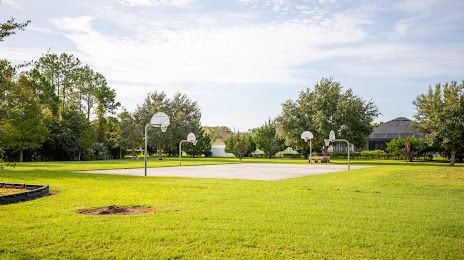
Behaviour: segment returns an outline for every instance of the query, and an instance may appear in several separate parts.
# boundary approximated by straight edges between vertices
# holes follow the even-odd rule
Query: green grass
[[[464,166],[448,167],[442,163],[406,163],[398,161],[352,161],[353,164],[373,165],[377,167],[277,181],[145,177],[73,173],[69,171],[80,170],[143,167],[143,160],[112,160],[114,161],[79,162],[19,163],[16,168],[0,171],[0,182],[47,184],[59,194],[23,203],[0,206],[0,259],[176,259],[266,258],[289,259],[293,258],[338,259],[464,259]],[[75,214],[77,209],[110,205],[127,206],[146,206],[156,208],[156,213],[122,216],[90,216]],[[239,162],[233,158],[183,158],[183,165],[230,163]],[[307,160],[287,159],[245,159],[242,163],[307,163]],[[167,158],[160,162],[154,158],[149,161],[149,167],[178,165],[178,158]],[[335,163],[345,164],[347,160],[334,160]]]

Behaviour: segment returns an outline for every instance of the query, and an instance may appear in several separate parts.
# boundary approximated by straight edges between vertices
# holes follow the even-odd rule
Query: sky
[[[12,17],[20,22],[32,20],[26,31],[20,31],[0,42],[0,57],[16,64],[37,59],[48,52],[72,54],[106,77],[110,87],[116,90],[117,100],[131,113],[142,103],[149,92],[164,91],[170,98],[177,92],[185,94],[192,100],[197,101],[202,113],[201,124],[208,126],[227,126],[233,129],[243,131],[260,126],[281,113],[282,103],[289,99],[296,100],[302,90],[312,87],[323,78],[331,77],[342,84],[344,90],[350,89],[366,101],[372,100],[378,107],[381,114],[375,121],[384,122],[403,116],[412,119],[416,111],[412,101],[437,83],[464,80],[464,0],[371,0],[367,1],[343,0],[152,0],[2,0],[0,4],[0,23]]]

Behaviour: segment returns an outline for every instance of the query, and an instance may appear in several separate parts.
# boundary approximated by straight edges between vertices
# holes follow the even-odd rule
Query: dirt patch
[[[82,209],[77,211],[77,213],[87,215],[132,215],[150,213],[155,211],[155,210],[151,208],[139,207],[121,207],[113,205],[112,206],[96,208]]]

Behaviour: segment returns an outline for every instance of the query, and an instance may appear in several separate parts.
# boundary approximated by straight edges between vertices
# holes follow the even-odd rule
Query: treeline
[[[115,90],[110,88],[104,76],[90,68],[72,55],[64,53],[60,55],[46,54],[21,71],[6,60],[0,60],[0,153],[5,161],[42,161],[65,160],[85,160],[102,159],[106,157],[121,158],[129,151],[135,156],[144,145],[144,128],[154,114],[160,111],[165,112],[170,118],[171,123],[165,133],[161,133],[160,128],[150,127],[149,132],[148,147],[150,155],[161,150],[169,155],[177,155],[179,141],[184,139],[189,132],[195,132],[198,141],[196,146],[185,144],[183,149],[192,156],[211,155],[211,136],[203,132],[200,125],[201,114],[198,105],[183,94],[177,92],[171,100],[162,92],[149,93],[144,102],[133,112],[124,111],[116,116],[116,109],[121,105],[115,101],[116,95]]]
[[[46,54],[26,67],[29,70],[20,70],[6,60],[0,60],[0,137],[1,147],[6,150],[5,155],[11,159],[20,161],[29,160],[77,160],[94,158],[101,151],[97,151],[102,145],[108,151],[114,150],[111,133],[116,126],[114,120],[111,116],[120,105],[115,99],[116,95],[115,91],[109,87],[105,78],[102,74],[94,71],[87,65],[82,64],[80,60],[72,55],[64,53],[60,55],[52,54]]]
[[[263,151],[265,155],[270,158],[276,153],[290,146],[297,150],[302,156],[307,157],[310,151],[309,143],[300,138],[303,131],[311,131],[314,137],[312,141],[314,151],[328,155],[328,148],[323,141],[328,138],[329,133],[332,129],[337,134],[337,138],[347,139],[351,143],[359,147],[364,145],[367,137],[374,129],[373,121],[379,114],[377,106],[371,101],[366,101],[354,94],[350,88],[344,91],[342,85],[331,78],[323,78],[311,88],[301,91],[298,100],[286,100],[282,105],[282,113],[273,120],[270,120],[259,128],[253,129],[246,133],[235,133],[226,142],[226,151],[233,153],[238,157],[249,156],[255,151],[255,147]]]

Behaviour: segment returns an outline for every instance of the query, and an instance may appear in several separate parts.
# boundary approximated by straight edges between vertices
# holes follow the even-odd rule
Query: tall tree
[[[54,91],[54,88],[48,79],[43,75],[35,68],[29,72],[29,76],[31,81],[31,85],[35,96],[37,97],[38,101],[42,106],[42,110],[47,114],[57,117],[59,110],[61,101]]]
[[[0,118],[0,142],[8,148],[19,151],[19,162],[23,161],[23,154],[24,150],[33,150],[38,149],[45,140],[48,133],[47,129],[43,124],[43,115],[41,112],[41,108],[35,97],[30,81],[23,74],[19,79],[14,88],[10,89],[6,96],[6,101],[4,117]]]
[[[77,73],[77,69],[81,64],[80,60],[72,55],[63,52],[60,56],[48,53],[38,59],[35,63],[35,68],[43,75],[44,75],[51,84],[57,96],[60,96],[62,104],[62,109],[76,103],[75,101],[69,99],[73,92],[74,92],[77,85],[76,82],[78,79]]]
[[[14,82],[14,78],[16,75],[16,71],[9,61],[5,60],[0,60],[0,118],[4,118],[5,117],[7,101],[6,99],[10,90],[14,88],[15,83]]]
[[[417,128],[425,134],[424,139],[429,146],[435,145],[439,145],[448,150],[451,155],[450,162],[450,166],[454,166],[456,159],[456,153],[460,147],[464,147],[464,80],[459,85],[455,80],[450,83],[440,84],[436,84],[434,89],[430,85],[427,93],[419,95],[413,102],[417,110],[414,116],[418,123]]]
[[[120,103],[115,101],[116,94],[114,89],[109,88],[105,79],[102,74],[96,73],[95,78],[96,86],[96,99],[98,104],[97,109],[97,141],[106,145],[107,141],[106,133],[108,129],[107,128],[107,120],[106,115],[109,113],[113,114],[116,108],[120,106]]]
[[[92,126],[86,119],[84,115],[75,110],[64,110],[61,120],[57,118],[50,118],[47,124],[49,130],[50,128],[50,133],[48,136],[46,141],[41,148],[40,152],[45,160],[81,160],[84,155],[88,155],[88,151],[92,147],[96,140],[95,134],[95,130]]]
[[[266,156],[271,159],[273,155],[282,150],[285,149],[285,140],[278,137],[277,135],[276,126],[274,122],[269,119],[264,125],[257,129],[256,128],[255,134],[253,138],[257,148],[263,151]]]
[[[232,153],[241,161],[241,160],[246,154],[248,150],[248,147],[246,143],[246,138],[244,134],[239,132],[237,133],[232,133],[230,137],[226,140],[225,145],[226,143],[225,152]]]
[[[141,136],[141,141],[143,138],[145,125],[149,123],[152,116],[157,112],[164,112],[170,117],[170,124],[165,133],[161,133],[161,129],[153,127],[149,128],[148,136],[148,144],[154,151],[154,147],[158,147],[159,160],[162,159],[161,155],[164,148],[170,155],[178,154],[178,143],[185,138],[189,132],[199,128],[200,123],[201,113],[196,101],[192,101],[184,94],[176,93],[172,99],[169,99],[164,92],[156,92],[149,93],[143,104],[137,108],[133,115],[137,131]]]
[[[373,130],[373,121],[379,114],[377,106],[374,105],[372,101],[367,102],[358,96],[354,95],[351,88],[342,93],[342,87],[340,83],[335,81],[331,78],[324,78],[315,85],[313,89],[308,88],[300,93],[299,97],[296,101],[288,100],[283,103],[282,114],[276,118],[279,127],[278,134],[286,140],[286,144],[306,152],[309,144],[304,142],[300,137],[302,131],[310,131],[314,134],[313,144],[323,150],[324,155],[327,155],[327,148],[324,143],[324,139],[327,139],[331,130],[335,131],[337,137],[346,139],[356,146],[364,146],[367,137]]]
[[[120,126],[119,124],[120,129],[116,137],[116,142],[118,143],[120,151],[120,156],[122,159],[122,156],[126,150],[131,149],[133,156],[135,153],[135,148],[140,147],[143,142],[142,136],[137,130],[135,120],[131,113],[124,111],[118,115],[120,122]]]

